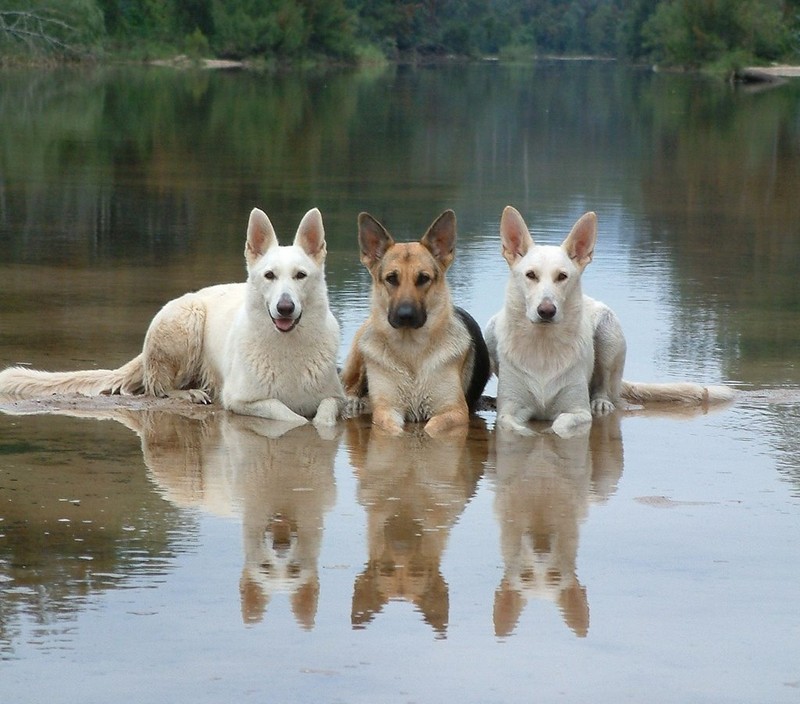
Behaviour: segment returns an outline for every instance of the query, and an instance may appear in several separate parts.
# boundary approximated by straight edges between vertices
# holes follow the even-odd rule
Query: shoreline
[[[34,398],[22,398],[0,395],[0,414],[16,416],[53,414],[105,418],[119,413],[151,411],[169,412],[189,417],[198,418],[225,411],[219,403],[195,404],[182,399],[164,398],[142,395],[111,395],[87,396],[71,393],[64,393]],[[800,389],[789,387],[767,387],[763,388],[739,388],[734,404],[744,401],[775,406],[800,403]],[[702,409],[692,406],[652,404],[643,408],[633,405],[619,410],[624,413],[640,414],[650,412],[682,415],[702,412]],[[480,412],[496,412],[495,397],[482,395],[476,410]]]
[[[747,83],[763,83],[778,84],[786,82],[787,79],[800,78],[800,66],[790,65],[782,65],[745,67],[736,72],[736,77],[741,81]]]

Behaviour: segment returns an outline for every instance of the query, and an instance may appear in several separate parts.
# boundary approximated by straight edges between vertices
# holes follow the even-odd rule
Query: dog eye
[[[531,280],[534,281],[538,281],[538,277],[534,271],[530,271],[526,272],[526,277]]]
[[[422,286],[426,284],[431,281],[431,276],[426,273],[419,273],[416,279],[416,286]]]
[[[399,285],[399,278],[397,273],[393,272],[386,276],[385,280],[387,284],[391,286],[395,286]]]
[[[267,271],[264,273],[264,277],[268,280],[273,280],[277,277],[273,271]]]
[[[566,280],[567,280],[568,276],[566,272],[559,272],[556,278],[557,283],[558,282],[562,282]]]
[[[297,280],[301,280],[306,278],[308,274],[304,271],[299,271],[295,274],[294,278]]]

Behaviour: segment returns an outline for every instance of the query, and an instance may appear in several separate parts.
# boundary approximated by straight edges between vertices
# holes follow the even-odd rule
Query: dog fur
[[[468,435],[447,434],[434,438],[422,433],[388,434],[358,418],[347,423],[344,436],[348,456],[358,481],[357,498],[365,511],[365,534],[367,559],[354,584],[351,618],[353,628],[364,628],[383,611],[388,603],[402,601],[412,603],[416,611],[435,631],[438,637],[446,637],[449,620],[449,587],[443,569],[443,562],[451,532],[474,494],[487,460],[489,442],[485,422],[480,417],[472,417]]]
[[[387,432],[402,433],[404,421],[425,422],[424,430],[431,435],[466,427],[490,374],[488,351],[479,326],[466,312],[453,305],[445,274],[455,257],[456,221],[454,212],[448,209],[436,219],[419,242],[396,243],[386,229],[368,213],[361,213],[358,220],[361,260],[372,276],[371,312],[356,334],[342,373],[345,392],[351,399],[369,398],[373,423]]]
[[[336,366],[340,336],[338,324],[329,308],[324,271],[326,245],[321,213],[313,208],[302,218],[292,245],[280,246],[273,227],[265,213],[255,208],[249,217],[245,253],[248,275],[247,282],[211,286],[169,301],[154,318],[146,334],[142,353],[118,369],[63,372],[44,372],[16,366],[0,372],[0,393],[28,398],[57,393],[77,393],[89,396],[118,393],[180,398],[203,404],[220,397],[223,406],[232,412],[304,424],[312,416],[316,425],[329,426],[336,423],[344,397]]]
[[[508,205],[502,215],[500,226],[502,253],[510,268],[504,307],[487,323],[486,336],[494,370],[498,377],[497,423],[522,433],[534,432],[524,424],[530,420],[552,420],[552,431],[567,437],[588,424],[594,415],[604,415],[619,407],[622,399],[633,403],[668,402],[700,405],[730,401],[734,395],[733,389],[722,386],[703,386],[691,383],[645,384],[628,382],[622,379],[626,350],[625,339],[618,318],[608,306],[582,294],[581,275],[592,258],[597,234],[597,217],[592,211],[583,215],[560,246],[541,246],[535,244],[520,213]]]

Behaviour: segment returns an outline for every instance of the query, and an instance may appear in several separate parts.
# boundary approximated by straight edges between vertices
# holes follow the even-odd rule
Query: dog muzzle
[[[291,297],[287,293],[280,296],[276,306],[275,316],[270,309],[270,316],[277,330],[281,332],[289,332],[294,329],[301,319],[302,312],[296,314],[297,308]]]
[[[550,299],[545,299],[537,306],[536,313],[539,321],[544,322],[553,322],[558,312],[555,304]]]
[[[402,303],[389,311],[388,317],[388,321],[393,328],[398,329],[406,328],[419,329],[425,324],[427,317],[425,310],[409,303]]]
[[[295,328],[301,319],[301,314],[297,318],[285,317],[271,317],[274,325],[277,330],[281,332],[289,332]]]

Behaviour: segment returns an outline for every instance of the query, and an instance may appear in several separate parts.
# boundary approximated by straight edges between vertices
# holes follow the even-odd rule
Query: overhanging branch
[[[11,40],[23,45],[30,51],[47,51],[56,53],[71,54],[80,53],[78,48],[66,42],[63,38],[76,32],[74,27],[61,19],[45,11],[19,10],[0,10],[0,37],[5,36]]]

